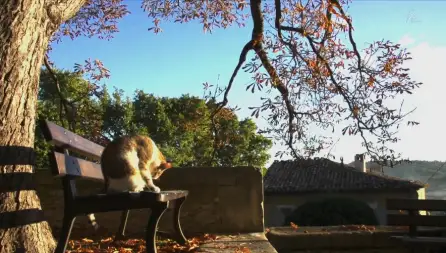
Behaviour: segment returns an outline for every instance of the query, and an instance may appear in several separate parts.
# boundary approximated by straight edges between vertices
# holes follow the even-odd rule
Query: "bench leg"
[[[151,207],[151,212],[147,227],[146,234],[146,251],[149,253],[155,253],[157,252],[156,247],[156,232],[159,220],[167,208],[167,202],[156,202],[152,208]]]
[[[74,222],[76,218],[75,216],[65,215],[64,214],[62,229],[61,228],[61,233],[59,238],[55,252],[56,253],[64,253],[66,249],[71,232]]]
[[[183,245],[187,243],[187,240],[182,231],[180,223],[180,214],[181,208],[186,198],[186,197],[185,197],[175,200],[174,201],[174,211],[173,222],[175,235],[174,236],[175,241],[180,244]]]
[[[125,231],[129,214],[130,210],[126,210],[122,212],[121,216],[121,220],[119,228],[117,234],[115,236],[115,240],[119,240],[124,239],[125,235]]]

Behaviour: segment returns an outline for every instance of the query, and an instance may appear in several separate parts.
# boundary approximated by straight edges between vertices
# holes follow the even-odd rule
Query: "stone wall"
[[[263,232],[263,182],[260,170],[252,167],[186,167],[181,168],[173,168],[165,172],[157,183],[163,190],[176,189],[189,190],[189,196],[183,206],[181,214],[181,224],[186,235],[196,233],[224,233]],[[52,177],[48,170],[38,170],[35,175],[36,188],[40,197],[45,215],[57,236],[61,226],[63,215],[63,196],[60,179]],[[132,210],[130,214],[127,229],[127,235],[142,235],[144,231],[150,210]],[[118,229],[120,212],[96,213],[98,223],[108,229],[110,235]],[[73,236],[89,236],[94,232],[85,216],[77,217],[73,231]],[[95,182],[79,180],[77,186],[80,194],[88,194],[99,192],[103,187],[101,182]],[[160,223],[160,230],[170,230],[172,212],[165,212]]]
[[[166,171],[160,179],[159,186],[163,189],[182,189],[189,190],[189,196],[182,209],[182,225],[184,230],[192,232],[208,232],[212,233],[217,232],[231,233],[254,232],[263,232],[263,180],[260,170],[252,167],[190,167],[186,168],[178,168]],[[161,226],[167,224],[167,219],[164,219]]]

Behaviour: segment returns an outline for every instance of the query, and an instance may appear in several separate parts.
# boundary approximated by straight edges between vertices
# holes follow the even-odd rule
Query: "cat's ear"
[[[166,161],[163,165],[164,168],[167,169],[171,168],[172,166],[172,160],[170,159],[166,159]]]
[[[167,161],[166,162],[162,164],[163,169],[168,169],[172,167],[172,163]]]
[[[166,161],[166,162],[161,163],[159,167],[158,166],[158,170],[155,173],[155,175],[153,175],[153,179],[157,180],[163,173],[163,172],[172,167],[172,163],[170,161]]]

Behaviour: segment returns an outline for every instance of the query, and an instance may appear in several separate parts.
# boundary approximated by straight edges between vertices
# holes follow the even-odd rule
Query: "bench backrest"
[[[446,215],[420,215],[420,211],[446,211],[446,200],[406,199],[387,199],[386,204],[387,210],[400,211],[399,214],[393,214],[391,213],[387,214],[387,225],[404,226],[409,226],[411,233],[416,233],[416,226],[433,227],[446,227]]]
[[[66,176],[83,177],[98,180],[103,180],[103,177],[100,164],[75,157],[69,155],[68,151],[73,152],[92,160],[99,161],[104,148],[97,144],[86,139],[47,120],[44,120],[39,123],[45,139],[54,146],[53,152],[50,155],[50,161],[52,174],[56,176]]]

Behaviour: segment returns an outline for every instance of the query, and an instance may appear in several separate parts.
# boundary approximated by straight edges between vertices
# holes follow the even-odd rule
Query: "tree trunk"
[[[40,202],[32,184],[32,177],[34,161],[34,146],[36,107],[40,71],[44,54],[47,48],[49,40],[60,24],[75,14],[83,4],[85,0],[66,0],[62,1],[40,0],[1,0],[0,5],[0,252],[52,252],[55,247],[55,242],[48,224],[43,218]]]

